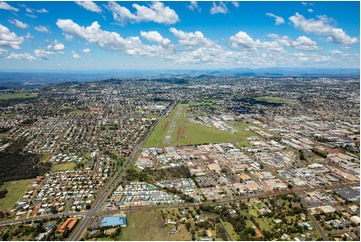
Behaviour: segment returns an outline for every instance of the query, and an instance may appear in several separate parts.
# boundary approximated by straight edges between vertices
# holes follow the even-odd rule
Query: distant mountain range
[[[67,82],[80,82],[102,80],[110,78],[165,78],[169,77],[176,78],[200,78],[220,76],[249,77],[338,77],[342,78],[347,77],[360,77],[360,69],[319,68],[315,69],[305,68],[261,68],[257,69],[245,68],[235,68],[233,69],[201,70],[115,70],[93,71],[55,71],[33,72],[18,70],[20,71],[0,71],[0,89],[5,89],[15,87],[26,87],[30,88],[46,86],[46,85]]]

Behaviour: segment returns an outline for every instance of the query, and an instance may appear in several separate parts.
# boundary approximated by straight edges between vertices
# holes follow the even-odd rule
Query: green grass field
[[[47,162],[52,156],[53,155],[49,152],[45,152],[47,153],[43,153],[41,156],[40,161],[43,162]]]
[[[0,96],[0,100],[5,100],[16,99],[20,99],[33,98],[38,96],[38,94],[36,93],[12,93],[10,94],[6,93],[1,93]]]
[[[128,241],[162,241],[169,240],[169,236],[167,231],[166,231],[163,219],[160,210],[152,210],[150,211],[132,211],[127,214],[127,227],[123,228],[121,234],[117,240]]]
[[[259,226],[260,229],[262,230],[269,231],[271,230],[273,226],[271,227],[270,223],[270,219],[268,218],[257,218],[256,221],[258,222]]]
[[[64,163],[58,164],[53,164],[52,168],[51,166],[51,171],[53,172],[69,170],[74,170],[76,166],[77,165],[73,162],[68,162]]]
[[[82,110],[76,110],[69,112],[69,114],[80,115],[87,114],[91,113],[90,112]]]
[[[171,114],[161,119],[146,141],[144,145],[146,148],[163,146],[163,142],[170,126],[177,113],[179,108],[183,106],[183,110],[172,134],[172,139],[170,145],[181,145],[198,144],[209,143],[232,142],[239,142],[243,146],[249,147],[249,144],[247,138],[256,134],[254,132],[245,130],[245,128],[254,124],[235,121],[229,124],[238,131],[236,133],[232,133],[218,129],[214,127],[210,127],[192,122],[187,119],[187,110],[190,105],[188,104],[178,104],[171,113]]]
[[[233,227],[231,223],[227,222],[223,222],[225,221],[221,222],[223,223],[224,227],[227,231],[230,236],[231,236],[232,240],[236,241],[239,240],[239,237],[236,232],[235,232]]]
[[[244,128],[253,124],[236,122],[232,126],[237,129],[238,133],[232,133],[218,129],[214,127],[208,127],[203,125],[197,124],[187,120],[184,126],[184,137],[179,139],[172,139],[171,145],[184,145],[195,144],[210,143],[233,142],[243,142],[246,144],[249,142],[245,139],[250,136],[257,135],[253,132],[244,130],[246,129]]]
[[[6,182],[1,186],[0,185],[0,190],[5,189],[9,190],[8,191],[5,198],[1,199],[0,200],[0,210],[3,211],[8,211],[12,210],[15,205],[20,199],[24,194],[24,193],[32,183],[35,179],[25,179],[27,180],[22,180]]]
[[[144,116],[146,116],[146,118],[158,118],[159,116],[159,114],[148,114]]]
[[[265,101],[271,103],[290,104],[294,104],[295,102],[294,100],[290,99],[283,98],[279,97],[271,97],[265,96],[267,97],[260,97],[256,98],[256,100],[261,101]]]
[[[12,117],[18,115],[15,113],[9,113],[5,114],[0,114],[0,117]]]

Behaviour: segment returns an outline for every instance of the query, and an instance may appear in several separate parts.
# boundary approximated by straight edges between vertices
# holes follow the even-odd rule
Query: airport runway
[[[169,128],[168,132],[163,143],[163,145],[167,145],[170,144],[170,143],[172,139],[172,134],[178,121],[183,110],[183,107],[180,107],[178,110],[178,111],[175,118],[174,118],[172,123],[170,127]]]

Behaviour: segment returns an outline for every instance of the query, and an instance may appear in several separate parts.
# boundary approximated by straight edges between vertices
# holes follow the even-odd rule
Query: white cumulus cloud
[[[27,60],[32,61],[36,60],[36,58],[30,54],[28,53],[11,53],[5,57],[7,58],[5,59],[10,59],[23,60]]]
[[[42,32],[49,33],[49,29],[45,26],[42,26],[40,25],[34,28],[34,29],[40,32]]]
[[[8,3],[1,1],[0,4],[0,9],[7,10],[16,11],[16,12],[20,10],[18,9],[13,7],[8,4]]]
[[[141,36],[149,41],[155,42],[159,44],[165,48],[169,48],[173,46],[171,46],[171,42],[168,38],[164,38],[159,32],[155,31],[148,31],[150,32],[141,31]]]
[[[239,2],[237,1],[232,1],[232,5],[237,8],[239,7]]]
[[[93,22],[89,27],[80,26],[69,19],[59,19],[56,24],[65,34],[69,34],[73,36],[79,37],[91,43],[96,43],[100,47],[105,49],[114,50],[125,50],[138,47],[142,44],[138,37],[130,37],[125,39],[115,32],[111,32],[100,29],[101,26],[97,22]]]
[[[295,40],[293,40],[287,36],[279,36],[275,34],[272,34],[268,36],[272,38],[273,38],[275,42],[279,44],[279,46],[284,47],[282,46],[292,47],[298,50],[309,51],[314,51],[319,50],[319,47],[318,47],[316,42],[305,36],[300,36]]]
[[[285,52],[284,47],[291,47],[298,50],[309,51],[314,51],[319,50],[317,43],[305,36],[301,36],[294,40],[286,36],[279,36],[275,34],[271,34],[268,36],[274,40],[270,41],[262,41],[258,39],[255,40],[245,32],[241,31],[234,35],[229,38],[230,42],[230,46],[233,48],[244,48],[252,50],[257,50],[263,48],[267,50],[274,51]]]
[[[57,43],[53,46],[54,50],[59,51],[61,51],[65,49],[65,48],[64,44],[60,43]]]
[[[191,10],[193,10],[191,11],[198,10],[200,13],[201,9],[198,4],[197,1],[190,1],[190,4],[186,7]]]
[[[36,12],[41,13],[48,13],[48,10],[44,8],[41,9],[37,10],[36,11]]]
[[[211,9],[210,8],[210,13],[213,14],[217,14],[219,13],[226,14],[228,13],[228,9],[226,5],[224,4],[226,3],[221,2],[220,1],[218,6],[214,1],[213,4],[213,5]]]
[[[267,16],[275,18],[275,22],[276,20],[275,25],[277,25],[284,24],[285,22],[283,18],[272,13],[266,13],[266,17]]]
[[[213,41],[210,40],[205,37],[202,32],[198,31],[192,32],[186,32],[179,30],[176,29],[172,27],[171,29],[170,27],[170,32],[171,32],[179,39],[178,43],[181,45],[188,46],[208,46],[213,44]]]
[[[74,38],[74,36],[69,34],[63,33],[63,35],[64,35],[66,40],[68,41],[72,41]]]
[[[20,28],[24,29],[28,28],[28,24],[22,22],[16,19],[12,20],[9,20],[9,22]]]
[[[81,50],[83,51],[82,52],[86,54],[91,54],[91,50],[89,48],[85,48]]]
[[[332,27],[329,23],[331,20],[325,16],[319,16],[318,20],[312,19],[314,18],[308,19],[298,13],[297,13],[289,18],[292,23],[294,27],[302,30],[307,33],[313,33],[318,35],[327,36],[327,40],[333,42],[337,44],[353,44],[357,42],[357,37],[352,37],[348,35],[340,28],[336,28]]]
[[[8,55],[8,51],[6,49],[0,48],[0,57],[3,58],[1,57],[6,57]]]
[[[74,51],[72,51],[72,57],[75,59],[80,59],[81,58],[79,54]]]
[[[41,49],[35,49],[34,51],[34,55],[38,58],[42,60],[46,60],[48,59],[48,55],[55,55],[56,53],[52,51]]]
[[[132,4],[132,7],[136,9],[135,14],[125,7],[121,6],[115,2],[110,2],[107,6],[108,10],[112,12],[114,19],[124,24],[127,22],[153,22],[165,24],[173,24],[179,21],[179,18],[176,12],[172,9],[160,2],[153,2],[148,6],[142,6],[138,4]]]
[[[62,29],[63,34],[69,34],[72,36],[81,38],[85,40],[90,43],[95,43],[101,48],[106,50],[117,51],[125,51],[127,54],[135,56],[144,56],[151,57],[156,56],[160,57],[169,58],[173,55],[173,48],[169,40],[163,37],[155,31],[145,32],[141,33],[142,37],[152,42],[157,42],[159,45],[146,45],[142,43],[141,39],[137,36],[132,36],[124,38],[117,33],[104,30],[102,30],[97,22],[93,22],[90,26],[84,27],[85,26],[80,26],[69,19],[64,20],[60,18],[56,23],[58,27]]]
[[[334,55],[338,54],[342,54],[344,53],[338,50],[331,50],[330,53]]]
[[[34,37],[28,32],[25,37],[27,39],[33,39]]]
[[[95,3],[91,1],[76,1],[75,3],[90,11],[99,13],[102,12],[101,8]]]
[[[1,24],[0,25],[0,46],[9,47],[15,49],[20,49],[20,45],[23,43],[24,39],[23,37],[18,37],[14,32],[10,32],[10,30],[6,27]]]

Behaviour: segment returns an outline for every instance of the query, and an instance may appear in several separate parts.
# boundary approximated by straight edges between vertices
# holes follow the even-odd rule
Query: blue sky
[[[271,1],[265,2],[190,2],[186,1],[174,2],[169,1],[163,2],[89,2],[56,2],[27,1],[23,2],[9,1],[0,3],[0,70],[26,69],[37,70],[92,70],[115,69],[187,69],[289,67],[329,67],[358,68],[360,64],[360,6],[358,1],[348,2],[275,2]]]

